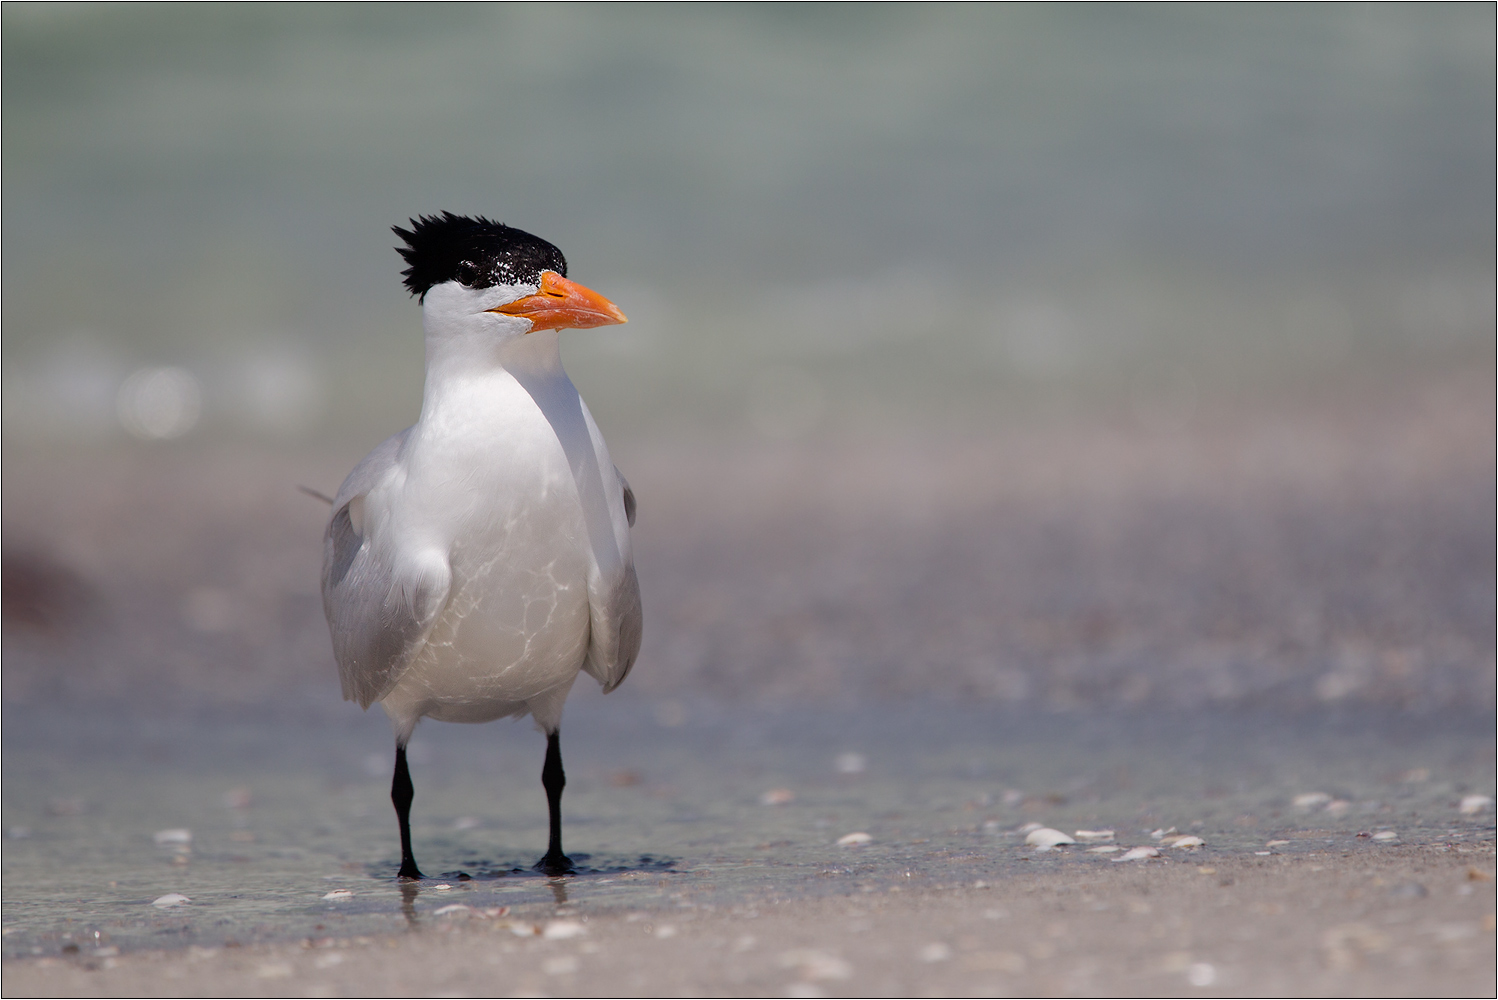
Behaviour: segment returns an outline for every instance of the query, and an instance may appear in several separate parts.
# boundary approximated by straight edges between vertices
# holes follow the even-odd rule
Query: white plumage
[[[579,671],[586,669],[608,692],[626,677],[640,648],[641,608],[629,536],[635,501],[586,406],[560,364],[558,324],[592,326],[624,319],[605,299],[548,271],[529,282],[474,288],[454,279],[423,289],[427,366],[421,415],[415,425],[381,443],[350,473],[337,494],[325,539],[323,595],[345,697],[366,707],[379,701],[393,722],[397,744],[395,799],[403,830],[403,875],[415,874],[401,792],[405,745],[420,718],[473,723],[530,713],[549,737],[548,770],[555,764],[557,791],[543,774],[553,809],[552,870],[571,867],[561,853],[558,804],[562,779],[557,737],[563,703]]]

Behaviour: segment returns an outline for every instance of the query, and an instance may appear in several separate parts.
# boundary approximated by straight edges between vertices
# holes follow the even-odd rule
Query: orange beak
[[[537,330],[583,329],[628,322],[625,315],[610,301],[601,295],[552,271],[543,271],[541,277],[541,285],[537,293],[488,311],[530,319],[533,325],[531,333]]]

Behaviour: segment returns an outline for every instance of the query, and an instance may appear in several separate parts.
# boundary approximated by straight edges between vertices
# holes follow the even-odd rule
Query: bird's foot
[[[549,852],[534,866],[534,869],[547,875],[556,876],[574,874],[576,870],[572,861],[569,857],[559,852],[555,853]]]
[[[423,874],[419,870],[414,862],[409,860],[402,863],[398,873],[398,878],[404,880],[420,880],[424,878]]]

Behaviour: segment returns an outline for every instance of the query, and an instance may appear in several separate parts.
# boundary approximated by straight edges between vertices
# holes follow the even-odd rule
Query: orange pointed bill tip
[[[533,325],[531,331],[551,329],[581,329],[626,323],[628,319],[611,301],[593,290],[571,281],[552,271],[544,271],[541,276],[540,289],[534,294],[488,311],[530,319]]]

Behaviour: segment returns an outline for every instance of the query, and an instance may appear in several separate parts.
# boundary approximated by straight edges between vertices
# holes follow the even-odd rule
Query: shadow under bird
[[[427,358],[423,402],[417,423],[380,444],[350,472],[337,494],[325,536],[322,593],[345,698],[363,707],[379,701],[393,724],[396,746],[392,795],[399,822],[402,878],[421,878],[411,847],[409,816],[413,795],[405,748],[419,719],[473,723],[531,714],[548,739],[541,780],[549,799],[549,848],[536,867],[551,875],[573,870],[562,848],[560,801],[565,782],[558,731],[564,702],[579,672],[585,670],[609,692],[626,678],[640,648],[642,612],[629,535],[636,514],[633,493],[613,463],[594,420],[560,363],[559,330],[624,323],[626,317],[605,297],[567,279],[566,259],[555,246],[528,233],[485,219],[442,213],[393,230],[404,241],[405,285],[422,303]]]

